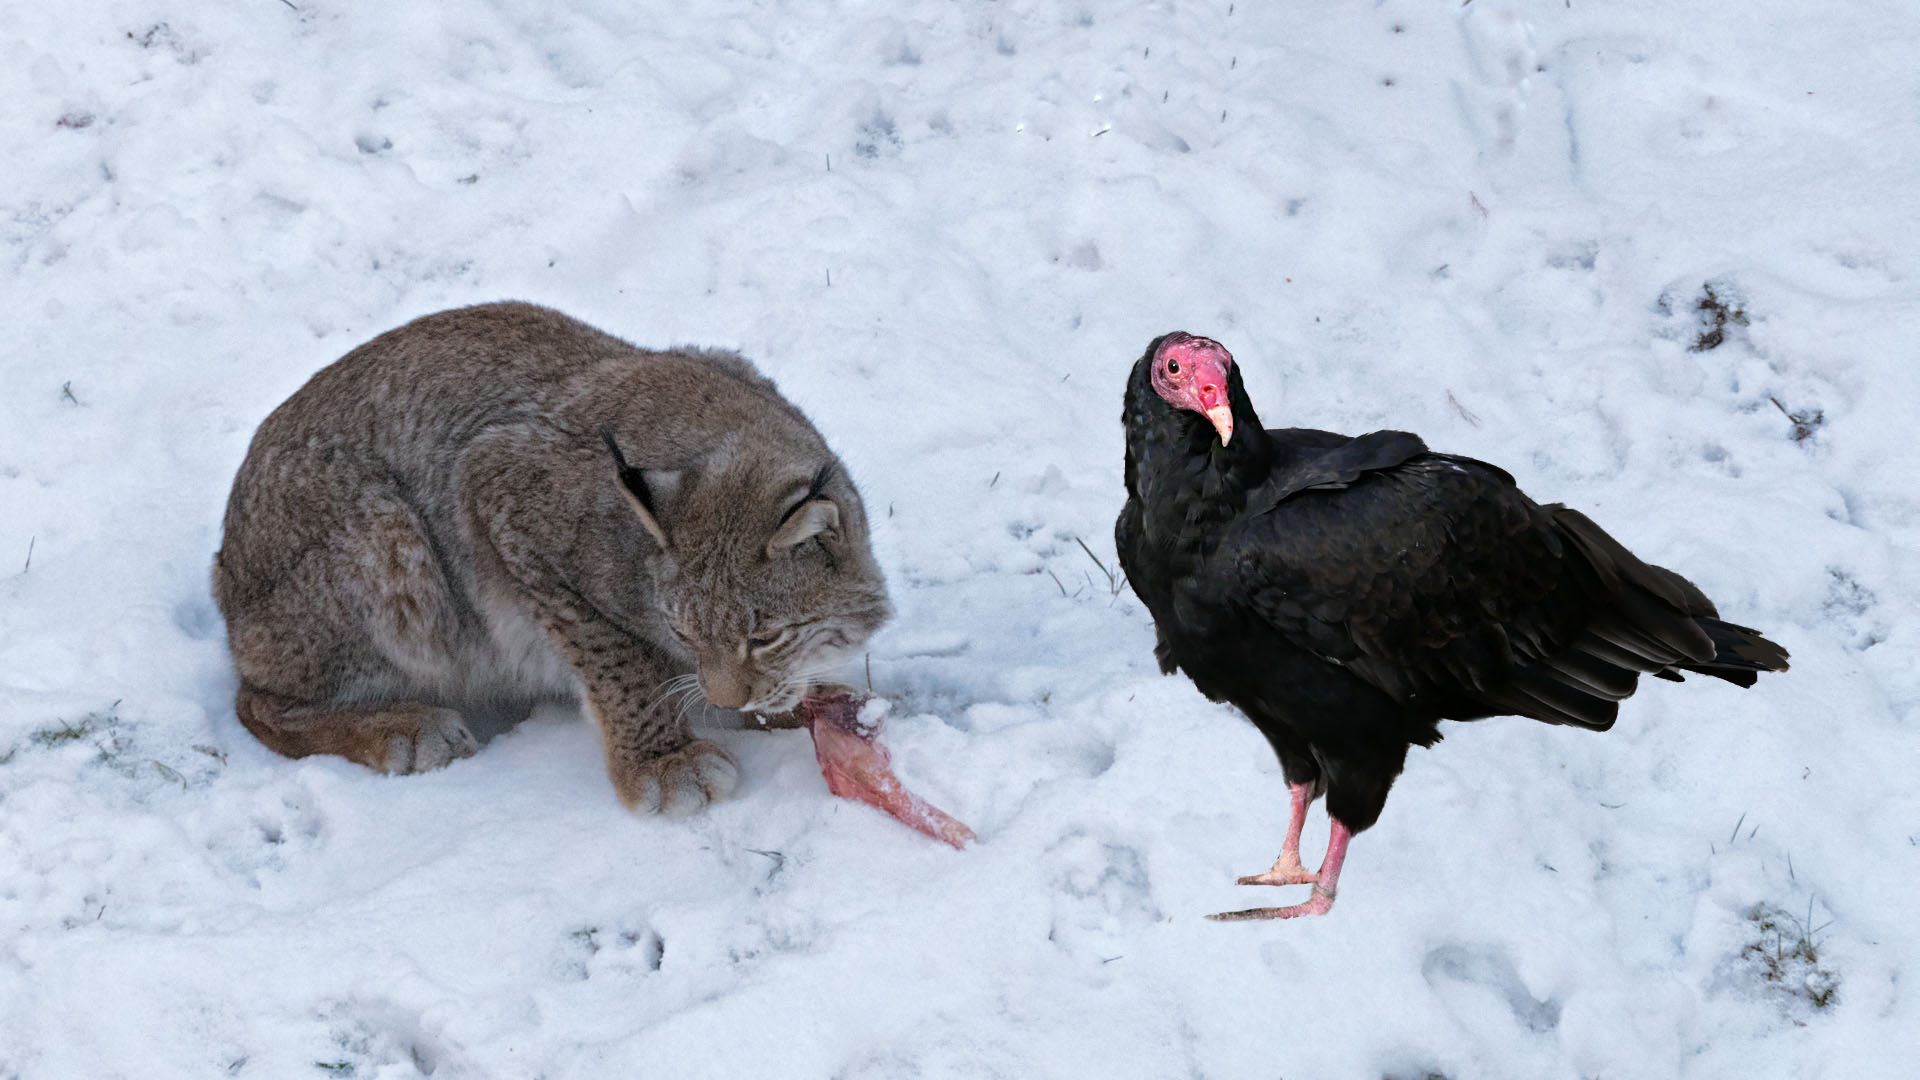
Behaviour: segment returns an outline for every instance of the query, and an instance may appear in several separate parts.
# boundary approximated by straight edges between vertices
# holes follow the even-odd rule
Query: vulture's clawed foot
[[[1330,910],[1334,901],[1333,892],[1325,892],[1316,884],[1307,901],[1299,904],[1282,907],[1264,907],[1212,914],[1207,917],[1215,921],[1245,921],[1294,918],[1304,916],[1324,914]],[[1266,883],[1243,878],[1242,883]]]
[[[1332,907],[1351,831],[1338,817],[1332,817],[1328,849],[1318,872],[1307,872],[1298,855],[1299,832],[1308,794],[1305,786],[1296,786],[1294,793],[1294,813],[1288,836],[1274,865],[1265,873],[1238,878],[1240,885],[1271,885],[1312,884],[1312,890],[1306,902],[1290,906],[1257,908],[1213,914],[1208,917],[1216,921],[1245,921],[1293,918],[1327,913]]]
[[[1314,884],[1320,880],[1318,873],[1305,870],[1297,852],[1283,852],[1270,869],[1260,874],[1244,876],[1237,879],[1238,885],[1263,885],[1276,886],[1298,884]]]

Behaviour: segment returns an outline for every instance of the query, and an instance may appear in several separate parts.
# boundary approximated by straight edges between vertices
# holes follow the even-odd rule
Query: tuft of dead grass
[[[1813,903],[1810,897],[1804,919],[1774,904],[1758,903],[1746,912],[1752,939],[1739,953],[1740,963],[1759,978],[1770,992],[1810,1005],[1814,1010],[1824,1010],[1835,1005],[1841,979],[1822,958],[1817,935],[1830,924],[1813,925]]]

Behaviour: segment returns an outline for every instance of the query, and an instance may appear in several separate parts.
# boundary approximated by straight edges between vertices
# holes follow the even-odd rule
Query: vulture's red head
[[[1175,331],[1163,338],[1155,350],[1151,363],[1150,381],[1157,394],[1172,406],[1200,413],[1214,426],[1223,446],[1231,441],[1233,421],[1229,400],[1229,374],[1233,361],[1230,353],[1215,340]]]

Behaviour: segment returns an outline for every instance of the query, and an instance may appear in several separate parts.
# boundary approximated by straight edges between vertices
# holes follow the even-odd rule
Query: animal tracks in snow
[[[622,923],[608,927],[596,925],[580,927],[569,932],[559,951],[557,966],[562,977],[582,981],[597,977],[632,977],[660,970],[665,952],[665,941],[657,931],[643,924]]]
[[[1479,1028],[1472,1018],[1484,1015],[1488,997],[1501,1004],[1520,1027],[1537,1034],[1551,1031],[1559,1024],[1561,1013],[1560,1001],[1552,997],[1537,999],[1527,987],[1504,948],[1451,943],[1430,948],[1420,967],[1425,979],[1462,1021]]]
[[[312,1065],[319,1076],[392,1078],[433,1075],[448,1063],[452,1049],[424,1029],[420,1014],[392,1002],[376,999],[349,998],[322,1004],[318,1013],[327,1030],[325,1041],[315,1052]]]
[[[1043,857],[1053,889],[1053,917],[1048,939],[1079,961],[1106,962],[1125,950],[1125,942],[1137,936],[1139,928],[1163,920],[1164,914],[1154,901],[1147,861],[1139,847],[1078,829],[1049,847]]]
[[[1465,8],[1457,18],[1465,53],[1479,87],[1455,86],[1465,123],[1485,157],[1504,157],[1513,153],[1518,142],[1531,83],[1540,66],[1529,24],[1512,6],[1480,4]]]

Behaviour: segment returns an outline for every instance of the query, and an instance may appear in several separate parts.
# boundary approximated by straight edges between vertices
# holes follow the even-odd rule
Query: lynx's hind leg
[[[243,726],[268,748],[294,759],[315,754],[337,755],[382,772],[397,775],[429,771],[476,753],[480,746],[459,713],[452,709],[419,703],[348,706],[305,704],[242,684],[236,699],[236,712]]]
[[[367,618],[375,641],[386,658],[415,678],[438,679],[452,674],[450,660],[458,630],[456,609],[443,569],[413,510],[398,499],[382,496],[362,504],[366,525],[364,539],[368,562]]]
[[[463,682],[455,652],[461,622],[443,570],[413,508],[391,491],[378,487],[356,490],[269,489],[250,493],[245,516],[229,515],[226,544],[215,559],[214,592],[226,619],[230,646],[241,681],[304,701],[337,701],[344,686],[380,700],[444,696]],[[334,515],[296,513],[293,506],[305,492],[318,505],[339,507]],[[353,476],[335,482],[334,489],[350,489]],[[408,687],[437,688],[441,693],[409,692]]]
[[[425,771],[475,753],[479,744],[459,712],[426,702],[449,699],[467,683],[455,652],[459,618],[444,573],[412,507],[380,485],[355,490],[356,476],[305,475],[305,485],[267,486],[251,492],[243,527],[230,520],[227,544],[216,558],[213,587],[224,613],[240,686],[235,705],[237,717],[265,746],[290,757],[331,753],[393,775]],[[337,515],[293,515],[284,504],[303,495],[343,508]]]

